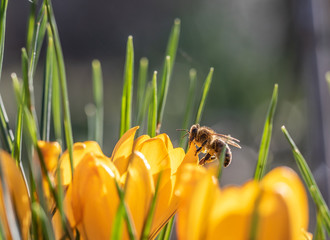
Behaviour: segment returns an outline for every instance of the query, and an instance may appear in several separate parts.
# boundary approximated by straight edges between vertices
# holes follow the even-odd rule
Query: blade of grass
[[[151,201],[151,202],[146,220],[145,220],[142,232],[141,240],[145,240],[149,239],[152,223],[155,211],[158,195],[161,178],[163,173],[162,170],[159,174],[156,184],[155,191],[155,193]]]
[[[0,78],[1,80],[2,70],[3,61],[4,53],[5,33],[6,25],[6,16],[7,12],[8,0],[3,0],[1,1],[0,18]]]
[[[90,103],[85,106],[85,113],[87,117],[88,129],[88,139],[93,140],[97,139],[96,138],[96,127],[95,129],[96,123],[96,108],[94,104]]]
[[[276,84],[275,83],[273,93],[269,107],[265,123],[262,137],[260,145],[259,154],[257,165],[255,171],[254,179],[258,181],[264,176],[268,156],[269,148],[271,140],[273,124],[273,120],[276,107],[277,103],[278,93],[278,85]]]
[[[201,120],[202,112],[203,112],[206,100],[206,98],[208,94],[212,80],[214,70],[213,66],[210,70],[208,75],[204,83],[202,96],[200,101],[195,121],[196,125],[198,122],[199,124]]]
[[[165,106],[168,90],[170,79],[171,65],[171,61],[170,56],[167,56],[165,59],[165,63],[163,73],[164,78],[163,76],[161,91],[159,97],[158,102],[157,121],[156,135],[160,134],[160,130],[162,122],[163,114]]]
[[[73,177],[74,168],[73,167],[73,143],[72,128],[71,124],[68,94],[67,87],[67,83],[65,69],[64,60],[61,46],[59,36],[55,19],[51,3],[51,0],[45,0],[47,9],[47,14],[51,28],[53,36],[56,56],[58,67],[60,84],[62,100],[63,106],[64,116],[64,128],[66,143],[68,149],[70,161],[71,173]]]
[[[19,98],[19,96],[16,96],[16,100],[18,108],[18,111],[16,123],[16,129],[15,136],[13,144],[13,149],[12,156],[15,160],[17,164],[20,164],[21,160],[22,139],[23,121],[23,107],[20,103]],[[14,72],[11,76],[13,81],[13,84],[14,88],[17,88],[13,91],[17,92],[20,92],[20,94],[23,90],[21,84],[20,84],[16,74]]]
[[[326,235],[324,231],[322,218],[320,213],[318,209],[317,212],[316,227],[314,235],[314,239],[319,240],[324,240],[326,239]]]
[[[189,125],[191,122],[194,104],[195,95],[196,89],[196,71],[195,69],[191,69],[189,72],[190,79],[189,86],[188,94],[186,102],[186,111],[184,117],[183,126],[182,124],[182,129],[188,129]],[[187,149],[187,139],[183,137],[185,133],[182,133],[181,136],[179,146],[180,146],[185,149]]]
[[[221,182],[220,180],[222,175],[222,171],[224,167],[224,161],[225,157],[226,149],[228,146],[224,145],[224,146],[221,152],[219,159],[219,163],[217,175],[218,177],[219,183]]]
[[[35,23],[36,19],[36,8],[37,6],[36,1],[30,1],[30,10],[28,20],[27,28],[27,32],[26,47],[29,54],[30,56],[32,51],[33,46],[32,44],[33,40]]]
[[[49,141],[50,129],[50,124],[51,120],[50,116],[51,112],[52,86],[52,75],[53,67],[54,51],[53,38],[49,36],[48,40],[48,44],[45,69],[44,84],[42,101],[41,122],[41,139],[45,141]]]
[[[141,58],[140,63],[138,77],[137,96],[137,100],[136,98],[137,104],[137,123],[136,125],[140,126],[142,123],[143,116],[145,115],[145,112],[141,111],[143,110],[143,105],[145,97],[146,91],[146,84],[148,73],[148,59],[146,58]]]
[[[143,103],[141,111],[141,115],[138,117],[141,118],[137,121],[139,121],[138,126],[142,126],[144,125],[144,121],[147,115],[147,111],[149,108],[150,103],[152,95],[153,95],[153,86],[152,81],[150,81],[147,86],[146,91],[146,93],[143,100]],[[140,131],[140,129],[137,130]]]
[[[95,132],[95,139],[99,144],[102,149],[103,141],[103,134],[104,114],[103,93],[103,81],[101,64],[98,60],[94,60],[92,63],[93,75],[93,82],[94,98],[94,102],[96,107]]]
[[[148,122],[148,134],[151,138],[152,137],[156,136],[156,128],[157,120],[156,122],[157,114],[157,71],[155,71],[153,75],[152,84],[152,91],[151,100],[149,105]]]
[[[165,106],[166,102],[169,85],[171,79],[172,73],[173,68],[175,61],[180,34],[180,27],[181,23],[180,19],[175,19],[168,42],[164,62],[164,64],[162,76],[162,80],[160,92],[158,100],[157,124],[157,134],[161,133],[160,132],[161,125]]]
[[[41,206],[36,202],[34,202],[31,207],[33,212],[38,218],[40,222],[42,230],[42,233],[43,239],[54,240],[55,240],[55,236],[53,230],[52,225],[47,216],[45,212]]]
[[[328,235],[330,235],[330,214],[329,209],[319,189],[310,169],[305,159],[301,153],[300,152],[293,140],[286,129],[285,126],[282,126],[281,129],[289,143],[290,143],[295,160],[298,167],[302,176],[315,204],[316,204],[317,208],[319,211],[323,221],[324,226],[327,231]]]
[[[128,37],[126,52],[126,58],[123,83],[123,90],[121,108],[120,132],[120,138],[131,126],[131,116],[132,106],[133,84],[134,62],[134,58],[133,37],[131,36]]]
[[[9,126],[9,122],[5,108],[3,102],[1,95],[0,96],[0,124],[1,132],[2,146],[7,152],[11,153],[13,149],[13,144],[14,136],[12,131]]]
[[[132,240],[136,239],[136,232],[135,228],[134,223],[124,200],[125,198],[125,193],[119,186],[117,180],[116,182],[116,186],[118,195],[120,199],[119,207],[118,208],[115,216],[114,223],[112,227],[112,234],[111,239],[114,240],[120,240],[122,236],[123,223],[123,219],[124,217],[127,225],[127,226],[129,237]]]
[[[54,129],[54,133],[56,141],[60,144],[63,149],[62,129],[62,123],[61,118],[62,120],[61,103],[62,105],[61,100],[60,86],[58,72],[58,68],[57,63],[56,56],[54,53],[53,66],[53,70],[52,85],[53,83],[52,90],[53,88],[52,97],[52,112]]]

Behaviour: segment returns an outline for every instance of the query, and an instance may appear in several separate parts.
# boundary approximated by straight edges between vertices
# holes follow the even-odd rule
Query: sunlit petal
[[[129,159],[128,157],[131,155],[133,149],[133,145],[135,134],[137,130],[140,127],[136,126],[128,130],[120,139],[117,143],[112,153],[111,159],[115,164],[120,174],[122,174],[127,170]]]
[[[42,153],[48,172],[53,173],[56,169],[58,162],[58,158],[61,152],[61,148],[58,142],[54,142],[38,141],[38,145]]]
[[[29,231],[31,220],[31,215],[30,202],[28,192],[22,175],[19,169],[16,165],[15,162],[8,153],[0,150],[0,161],[5,180],[8,187],[9,193],[12,199],[13,207],[16,212],[23,239],[29,239]],[[4,227],[8,239],[11,239],[8,224],[3,198],[3,193],[2,184],[0,184],[0,213],[1,221]]]
[[[151,200],[155,190],[154,187],[153,179],[150,173],[150,167],[148,163],[142,154],[138,152],[135,152],[132,157],[131,162],[129,166],[127,174],[127,178],[125,187],[126,191],[125,196],[125,200],[128,206],[134,222],[137,234],[137,238],[140,239],[144,222],[148,213],[149,208]],[[125,235],[124,238],[128,238]],[[125,234],[127,233],[125,230]]]

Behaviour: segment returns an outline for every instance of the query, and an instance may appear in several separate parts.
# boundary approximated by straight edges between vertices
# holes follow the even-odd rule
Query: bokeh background
[[[287,165],[297,170],[289,145],[279,127],[285,125],[308,161],[325,198],[329,204],[330,151],[329,116],[330,101],[328,87],[325,80],[325,74],[330,68],[329,38],[330,24],[329,18],[330,14],[329,0],[244,0],[138,1],[74,0],[68,1],[58,0],[53,3],[65,58],[74,141],[83,141],[87,139],[87,120],[84,107],[92,101],[91,62],[95,58],[100,60],[103,68],[105,113],[104,152],[110,155],[115,143],[118,139],[123,72],[126,42],[129,35],[133,36],[135,52],[135,68],[137,73],[139,59],[146,56],[149,60],[149,81],[154,70],[161,72],[167,42],[171,27],[175,18],[181,18],[181,34],[178,53],[170,86],[168,100],[165,110],[162,132],[166,132],[177,145],[181,134],[175,130],[181,128],[184,114],[189,84],[189,70],[194,67],[197,71],[198,85],[196,93],[196,100],[200,99],[202,85],[210,68],[215,67],[214,76],[201,124],[209,126],[218,132],[231,135],[241,140],[242,149],[233,149],[233,163],[223,172],[222,185],[240,184],[252,177],[258,156],[258,150],[265,119],[274,84],[279,83],[279,99],[274,122],[273,135],[270,151],[270,168],[280,165]],[[9,75],[14,72],[21,76],[20,60],[21,48],[25,46],[26,38],[26,25],[30,4],[27,0],[9,1],[8,8],[4,63],[0,89],[10,121],[14,123],[16,114],[15,100]],[[41,94],[44,54],[42,53],[35,82],[37,110],[40,111]]]

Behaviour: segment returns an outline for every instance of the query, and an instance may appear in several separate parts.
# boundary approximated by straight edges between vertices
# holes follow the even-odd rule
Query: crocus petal
[[[170,159],[169,155],[164,142],[161,139],[157,138],[152,138],[145,141],[138,146],[136,147],[136,151],[138,151],[142,153],[145,157],[150,165],[150,171],[154,179],[154,183],[156,184],[159,176],[159,173],[162,172],[162,177],[160,185],[160,188],[165,184],[170,177],[171,170]]]
[[[262,187],[266,190],[275,192],[281,195],[285,201],[287,205],[289,213],[290,219],[290,225],[292,233],[292,239],[299,239],[301,235],[301,229],[306,229],[308,225],[308,204],[306,192],[302,183],[299,177],[294,171],[287,167],[279,167],[274,169],[265,176],[261,181]]]
[[[53,173],[56,169],[58,162],[58,158],[61,152],[61,148],[58,142],[54,142],[38,141],[38,145],[42,153],[48,172]]]
[[[171,151],[173,149],[173,145],[168,135],[164,133],[160,134],[154,137],[157,138],[162,139],[165,144],[166,147],[168,151]]]
[[[13,205],[13,208],[16,212],[20,228],[21,226],[21,232],[23,239],[29,239],[29,231],[31,220],[31,212],[29,198],[27,189],[22,174],[9,154],[3,151],[0,151],[0,162],[1,166],[4,176],[5,182],[8,187],[9,193],[11,197]],[[0,213],[1,221],[5,230],[7,239],[11,239],[4,203],[3,194],[2,184],[0,184]]]
[[[133,145],[135,134],[137,130],[140,127],[136,126],[128,130],[120,139],[117,143],[112,153],[111,160],[113,161],[121,175],[127,170],[129,159],[128,157],[131,155],[133,149]]]
[[[144,156],[140,152],[135,152],[132,157],[130,164],[128,168],[127,177],[125,188],[125,201],[129,208],[133,221],[134,221],[137,235],[137,239],[140,239],[142,232],[143,225],[149,210],[151,200],[155,190],[154,187],[153,179],[150,173],[150,167]],[[126,230],[125,232],[124,239],[128,238]]]
[[[169,154],[169,155],[171,163],[171,175],[174,175],[176,173],[178,168],[179,168],[183,161],[185,156],[185,153],[183,149],[181,148],[177,148],[173,149],[168,152]]]
[[[109,239],[111,234],[111,227],[119,204],[119,200],[115,183],[115,175],[107,165],[95,158],[92,153],[87,153],[75,170],[72,188],[72,207],[77,226],[84,239]]]
[[[210,174],[206,174],[201,177],[193,190],[191,194],[183,193],[181,194],[189,196],[190,200],[186,201],[179,210],[177,218],[177,230],[178,238],[182,240],[190,239],[189,240],[205,239],[209,222],[208,218],[213,205],[215,197],[219,194],[219,190],[217,185]],[[186,176],[182,175],[184,177],[189,177],[189,172]],[[219,238],[220,235],[216,236]]]
[[[259,193],[259,188],[257,182],[251,181],[240,187],[230,187],[226,188],[219,194],[216,197],[214,206],[209,209],[211,213],[209,219],[209,231],[207,231],[207,239],[217,239],[217,237],[221,236],[221,239],[229,239],[244,240],[249,238],[251,226],[251,217],[254,209],[254,205],[256,200]]]
[[[79,142],[74,144],[73,147],[73,165],[75,169],[76,167],[82,159],[86,153],[92,152],[95,154],[103,155],[103,153],[100,147],[97,142],[93,141],[88,141],[84,142]],[[71,166],[70,161],[69,154],[68,150],[66,150],[61,157],[60,160],[61,181],[64,186],[65,184],[65,186],[70,184],[72,179],[71,172]]]

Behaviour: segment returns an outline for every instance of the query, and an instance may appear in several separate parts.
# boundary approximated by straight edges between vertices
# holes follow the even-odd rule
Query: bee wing
[[[240,142],[239,140],[228,135],[220,134],[216,133],[212,135],[214,135],[219,136],[221,140],[222,140],[227,144],[231,145],[238,148],[242,148],[241,147],[238,143],[235,142]]]

